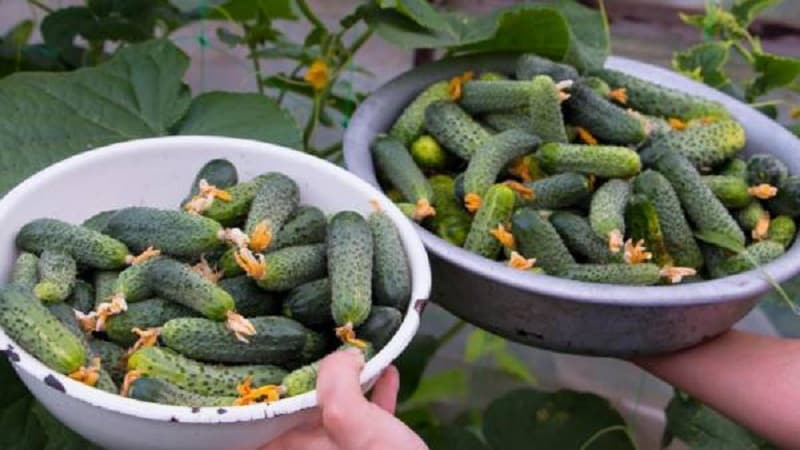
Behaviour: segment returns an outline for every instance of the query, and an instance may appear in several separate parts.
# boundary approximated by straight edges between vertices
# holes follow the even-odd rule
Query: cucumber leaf
[[[526,363],[509,348],[507,340],[480,329],[475,329],[467,338],[464,354],[464,361],[467,363],[473,363],[482,358],[487,357],[493,359],[496,367],[506,374],[526,383],[536,383],[536,378],[530,370]]]
[[[400,374],[400,387],[398,395],[398,402],[404,401],[411,397],[418,388],[423,373],[433,355],[439,347],[435,336],[424,334],[417,334],[412,340],[406,349],[395,362],[395,364]]]
[[[749,26],[756,17],[764,10],[773,6],[780,4],[783,0],[738,0],[731,8],[731,12],[741,26],[745,27]]]
[[[754,69],[758,75],[748,87],[748,96],[751,98],[756,98],[774,89],[788,86],[800,76],[800,59],[759,52],[754,54]]]
[[[39,403],[35,402],[31,408],[31,412],[38,422],[47,439],[44,450],[98,450],[98,448],[87,441],[81,436],[62,424],[54,417]]]
[[[724,72],[724,67],[728,60],[730,52],[730,46],[725,42],[716,41],[703,43],[690,48],[682,52],[676,52],[672,62],[673,68],[683,74],[716,88],[721,88],[729,84],[730,80]]]
[[[488,448],[474,433],[464,428],[456,426],[443,426],[439,427],[435,427],[422,431],[420,435],[428,446],[430,450],[448,450],[452,449],[465,450],[488,450]]]
[[[468,391],[468,381],[466,372],[462,369],[457,368],[438,372],[427,376],[421,380],[413,395],[401,405],[402,410],[411,410],[429,406],[438,402],[454,400],[459,402],[464,400]]]
[[[745,250],[745,247],[737,241],[720,233],[705,231],[697,231],[694,233],[696,238],[704,242],[717,246],[735,253],[739,253]]]

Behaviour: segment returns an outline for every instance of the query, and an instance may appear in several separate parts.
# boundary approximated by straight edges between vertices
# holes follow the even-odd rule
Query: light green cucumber
[[[324,277],[326,268],[326,244],[313,244],[288,247],[268,253],[264,257],[266,270],[260,278],[255,278],[256,283],[263,289],[276,292],[288,291],[306,282]]]
[[[608,242],[615,238],[618,239],[624,239],[626,229],[625,226],[625,210],[631,194],[631,187],[629,182],[617,179],[613,179],[600,186],[594,194],[591,201],[589,215],[589,220],[592,228],[598,236]]]
[[[217,396],[201,395],[181,388],[158,378],[146,377],[136,379],[131,384],[128,391],[128,397],[137,400],[167,405],[198,407],[215,407],[230,406],[234,405],[237,397],[233,396]]]
[[[421,93],[407,106],[393,125],[389,133],[393,137],[399,139],[404,145],[408,145],[418,136],[422,134],[424,125],[426,108],[432,103],[438,100],[449,100],[449,84],[447,80],[434,83],[427,88]]]
[[[779,186],[788,175],[788,168],[781,160],[774,156],[769,154],[756,154],[747,159],[746,178],[749,185],[768,184],[772,186]]]
[[[385,213],[379,211],[372,213],[369,217],[368,222],[372,235],[372,240],[374,245],[372,271],[372,294],[376,305],[390,306],[402,311],[407,307],[411,293],[411,274],[409,264],[400,234],[393,222]]]
[[[787,215],[793,217],[800,216],[800,176],[792,175],[785,178],[778,186],[778,191],[777,195],[768,201],[767,205],[770,211],[777,215]]]
[[[331,310],[335,323],[339,326],[350,325],[357,328],[368,317],[372,302],[372,279],[374,255],[373,237],[367,222],[360,214],[350,211],[343,211],[334,215],[329,224],[327,257],[332,299]]]
[[[719,175],[732,176],[738,177],[746,180],[748,177],[748,163],[742,159],[738,158],[733,158],[721,166],[718,172]]]
[[[179,304],[158,298],[154,298],[129,305],[126,311],[109,318],[106,323],[106,333],[111,341],[123,347],[131,347],[138,339],[138,335],[133,332],[133,328],[145,329],[159,327],[168,321],[177,318],[198,316],[195,311]]]
[[[102,211],[92,216],[85,220],[82,224],[84,227],[101,233],[105,232],[106,226],[117,210],[109,210],[105,211]]]
[[[777,242],[787,249],[794,239],[796,232],[796,224],[793,218],[783,215],[774,218],[770,223],[767,238],[772,241]]]
[[[611,284],[630,285],[655,285],[661,280],[660,269],[656,264],[649,263],[637,264],[615,263],[609,264],[577,264],[569,266],[558,272],[558,276],[574,280],[586,282]]]
[[[77,266],[75,260],[67,254],[55,251],[45,250],[40,256],[38,263],[39,282],[34,287],[33,291],[36,297],[46,303],[59,302],[66,300],[71,293],[77,278]]]
[[[95,293],[92,284],[88,283],[85,280],[77,279],[70,296],[66,301],[72,308],[85,314],[89,313],[90,311],[94,309]]]
[[[526,108],[520,110],[495,112],[487,114],[482,117],[483,121],[492,128],[500,132],[512,129],[519,129],[529,133],[534,133],[534,125],[531,119],[531,115]]]
[[[595,137],[602,142],[621,145],[638,144],[644,140],[647,135],[644,123],[632,114],[599,95],[591,88],[580,83],[576,83],[569,91],[570,97],[565,103],[565,114],[568,121],[572,124],[585,128]]]
[[[125,366],[124,359],[126,350],[115,343],[98,339],[91,339],[89,342],[92,352],[100,357],[103,369],[108,372],[114,382],[118,385],[122,385],[125,374]]]
[[[316,328],[323,328],[333,324],[333,319],[331,311],[331,288],[329,278],[324,278],[302,284],[291,290],[286,297],[283,303],[283,314],[287,317],[291,318],[309,327]]]
[[[462,84],[462,95],[458,102],[464,110],[473,115],[492,112],[511,110],[527,106],[532,93],[532,84],[530,80],[508,80],[488,81],[474,80]]]
[[[505,166],[515,159],[532,152],[540,144],[540,139],[521,130],[511,129],[500,133],[491,137],[471,158],[464,174],[464,189],[467,194],[474,194],[482,197],[503,170]]]
[[[567,211],[556,211],[549,218],[550,222],[556,230],[566,246],[573,255],[579,256],[591,263],[596,263],[601,264],[611,261],[612,256],[605,241],[596,235],[594,231],[591,227],[587,218]]]
[[[555,81],[572,80],[576,80],[580,77],[577,71],[574,67],[565,64],[554,62],[548,59],[532,54],[523,54],[517,59],[516,70],[516,78],[522,80],[529,80],[538,75],[547,75]]]
[[[130,251],[123,242],[88,228],[74,225],[55,219],[37,219],[24,225],[17,235],[16,240],[17,247],[24,251],[39,254],[46,249],[63,252],[70,255],[77,263],[97,269],[116,269],[126,266]]]
[[[515,193],[509,187],[502,184],[496,184],[489,188],[484,197],[482,203],[475,216],[464,244],[465,249],[490,259],[495,259],[502,248],[502,244],[491,232],[500,225],[507,225],[511,218],[515,205]]]
[[[738,154],[745,146],[745,132],[741,125],[735,120],[717,120],[710,123],[699,120],[690,122],[686,129],[669,132],[656,137],[651,145],[669,147],[687,157],[698,169],[702,169],[715,167]]]
[[[202,212],[202,215],[218,222],[222,225],[227,227],[236,226],[244,222],[250,208],[251,204],[262,184],[266,181],[267,177],[262,174],[248,181],[238,183],[225,190],[230,194],[230,201],[224,201],[219,199],[215,199],[209,208]]]
[[[726,207],[732,209],[738,209],[746,206],[751,202],[751,197],[748,191],[748,186],[744,179],[735,176],[715,175],[707,175],[702,177],[703,182],[709,187],[714,194],[722,203]]]
[[[652,254],[652,261],[661,267],[674,265],[674,261],[667,249],[660,222],[660,218],[657,210],[654,204],[646,195],[640,194],[636,194],[631,196],[628,202],[625,213],[625,221],[629,237],[636,243],[643,240],[646,250]]]
[[[480,74],[478,78],[479,80],[490,81],[507,80],[508,76],[502,73],[497,72],[493,72],[484,72]]]
[[[558,89],[553,81],[549,76],[541,75],[533,78],[529,103],[530,120],[533,134],[541,138],[542,142],[549,142],[568,143],[564,122]]]
[[[534,192],[532,199],[519,198],[519,202],[534,209],[560,209],[569,207],[578,203],[586,199],[591,195],[593,188],[593,183],[591,178],[582,174],[571,172],[567,172],[524,184]]]
[[[610,86],[602,79],[598,77],[592,76],[588,76],[590,77],[585,77],[580,80],[582,84],[590,88],[601,97],[607,98],[611,90]]]
[[[735,213],[735,217],[738,223],[744,231],[750,232],[754,229],[759,221],[764,217],[769,218],[769,212],[764,208],[759,200],[753,199],[749,204]]]
[[[147,272],[156,262],[156,261],[166,257],[158,256],[142,262],[132,265],[120,272],[114,281],[112,289],[112,295],[121,296],[126,302],[130,303],[144,300],[155,296],[155,291],[152,287],[150,279]]]
[[[16,259],[13,268],[11,276],[11,283],[32,290],[39,280],[38,267],[39,258],[34,254],[27,252],[21,252]]]
[[[457,246],[462,246],[470,229],[472,218],[464,209],[460,200],[456,198],[454,190],[454,182],[453,178],[445,175],[436,175],[429,178],[429,182],[434,192],[434,201],[437,211],[436,215],[429,219],[430,229],[439,237]]]
[[[613,146],[592,146],[576,144],[570,144],[549,143],[541,146],[536,154],[542,169],[549,173],[576,172],[593,175],[605,178],[627,178],[638,174],[641,169],[641,162],[638,154],[629,148]]]
[[[472,156],[485,142],[491,134],[456,104],[450,101],[437,101],[428,106],[425,113],[425,129],[446,149],[462,159],[469,160]]]
[[[395,187],[402,193],[406,200],[416,205],[424,203],[430,206],[433,200],[433,191],[424,175],[401,142],[393,138],[381,137],[374,142],[372,153],[377,168],[391,183]]]
[[[238,183],[238,174],[235,166],[229,161],[225,159],[212,159],[203,165],[197,173],[192,184],[188,194],[181,203],[182,207],[194,196],[198,194],[200,181],[204,179],[207,183],[220,189],[226,189]]]
[[[778,242],[770,240],[765,240],[748,245],[744,251],[725,260],[720,265],[721,271],[728,275],[732,275],[756,268],[768,263],[784,254],[785,250],[784,246]]]
[[[277,233],[269,249],[275,250],[290,246],[314,244],[324,242],[326,237],[327,219],[325,215],[319,208],[312,206],[299,206],[281,229]]]
[[[358,337],[372,343],[376,351],[381,350],[391,339],[395,334],[401,325],[403,318],[402,313],[396,309],[388,306],[373,306],[367,320],[355,331]]]
[[[114,293],[116,280],[121,272],[119,271],[96,271],[93,276],[93,283],[95,295],[94,306],[96,307],[102,303],[110,301]]]
[[[556,230],[550,222],[541,216],[539,212],[530,208],[520,208],[512,215],[512,230],[518,250],[525,258],[536,258],[536,266],[542,268],[548,273],[555,273],[570,265],[575,264],[575,260],[564,243]]]
[[[281,309],[281,299],[274,293],[263,290],[251,279],[245,275],[241,275],[230,278],[224,278],[217,283],[218,286],[226,291],[233,297],[236,307],[236,311],[247,317],[271,315],[278,313]]]
[[[284,388],[286,397],[293,397],[314,390],[316,387],[317,376],[319,369],[319,361],[318,361],[302,367],[291,372],[282,379],[281,386]],[[362,350],[365,361],[371,359],[375,352],[374,347],[368,342],[367,347]],[[345,344],[339,349],[354,348],[356,347]]]
[[[245,224],[244,230],[247,235],[252,237],[257,226],[262,223],[266,224],[270,237],[276,235],[290,217],[299,204],[299,189],[294,180],[280,173],[273,172],[264,175],[265,180],[253,199]],[[260,252],[268,249],[271,242],[267,242],[267,247],[257,248],[253,247],[256,243],[251,239],[251,247]]]
[[[435,170],[444,168],[447,164],[447,153],[431,135],[422,135],[411,143],[410,151],[413,159],[420,168],[428,170]]]
[[[417,221],[417,206],[411,203],[403,202],[399,202],[395,204],[404,216],[411,220]],[[438,211],[437,214],[438,216]]]
[[[235,259],[236,247],[229,247],[220,257],[217,264],[218,271],[219,269],[225,278],[235,277],[244,274],[245,272]]]
[[[210,319],[220,321],[225,321],[229,313],[235,311],[235,303],[232,297],[223,289],[194,271],[187,265],[169,258],[159,258],[152,261],[145,272],[153,291],[158,297],[181,304],[198,312]]]

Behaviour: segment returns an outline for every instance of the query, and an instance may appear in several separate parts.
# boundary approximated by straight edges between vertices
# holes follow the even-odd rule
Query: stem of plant
[[[459,319],[449,328],[441,335],[437,339],[437,348],[440,348],[450,341],[454,337],[468,325],[465,321]]]
[[[287,78],[292,79],[297,76],[297,75],[300,71],[304,65],[300,62],[292,71]],[[278,96],[277,101],[278,105],[281,106],[287,92],[287,90],[281,90]]]
[[[54,12],[54,10],[45,4],[37,0],[28,0],[28,3],[35,6],[49,14]]]
[[[626,427],[622,425],[615,425],[599,430],[586,441],[581,446],[579,450],[585,450],[589,448],[591,444],[601,437],[611,432],[618,431],[622,431],[626,433],[633,444],[633,440],[630,435]]]
[[[262,73],[259,58],[255,55],[256,49],[252,43],[248,43],[249,52],[249,56],[252,61],[253,66],[255,73],[256,80],[256,84],[259,94],[264,95],[264,87],[262,81]]]
[[[303,135],[303,147],[306,152],[312,152],[311,144],[311,140],[318,121],[324,97],[326,97],[329,90],[329,86],[316,93],[313,100],[312,112],[305,127]]]
[[[301,12],[313,25],[315,27],[325,30],[327,30],[326,26],[322,22],[308,6],[305,0],[297,0],[297,5]]]
[[[741,56],[747,60],[749,64],[754,64],[754,58],[750,51],[747,50],[741,43],[742,42],[734,41],[733,46]]]

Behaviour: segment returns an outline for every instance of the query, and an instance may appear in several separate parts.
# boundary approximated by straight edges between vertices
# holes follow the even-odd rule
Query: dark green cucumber
[[[593,183],[591,178],[578,173],[567,172],[527,183],[525,183],[534,193],[533,199],[525,199],[520,197],[519,201],[525,205],[534,209],[560,209],[569,207],[578,203],[586,199],[591,195],[593,188]]]
[[[38,269],[38,262],[39,258],[34,254],[27,252],[21,252],[16,259],[13,268],[11,276],[11,283],[32,290],[39,280]]]
[[[491,81],[473,80],[463,84],[461,97],[458,102],[464,110],[473,115],[492,112],[512,110],[523,107],[527,107],[532,93],[532,84],[530,80],[507,80]]]
[[[281,309],[281,301],[279,297],[273,293],[262,289],[251,279],[244,275],[222,279],[216,284],[227,292],[233,297],[236,307],[236,311],[247,317],[271,315],[278,313]]]
[[[422,169],[431,170],[443,169],[447,164],[448,161],[447,154],[435,139],[429,135],[423,135],[412,142],[410,149],[411,155],[416,164]]]
[[[581,216],[567,211],[556,211],[550,216],[549,220],[558,233],[566,246],[572,254],[585,258],[588,262],[601,264],[609,262],[612,256],[605,241],[596,235],[594,231],[591,227],[587,218]]]
[[[756,268],[768,263],[784,254],[785,250],[784,246],[777,242],[770,240],[765,240],[748,245],[744,251],[725,260],[720,265],[721,271],[728,275],[732,275]]]
[[[0,324],[11,339],[51,369],[63,374],[68,374],[75,371],[84,364],[87,355],[78,338],[65,326],[35,297],[31,291],[17,285],[10,285],[0,289]]]
[[[131,347],[138,339],[138,335],[132,332],[133,328],[145,329],[159,327],[168,321],[176,318],[197,316],[196,312],[182,305],[158,298],[154,298],[129,305],[126,311],[109,318],[106,323],[106,332],[110,340],[123,347]]]
[[[280,173],[274,172],[263,175],[265,180],[253,200],[245,224],[244,230],[247,235],[252,237],[257,226],[263,222],[267,225],[270,236],[274,236],[285,224],[299,204],[299,187],[292,179]],[[257,248],[253,247],[256,243],[251,241],[250,245],[257,251],[264,251],[269,247]]]
[[[368,317],[372,301],[372,280],[374,251],[373,238],[368,223],[360,214],[350,211],[344,211],[334,215],[329,224],[327,257],[332,299],[331,310],[335,323],[339,326],[350,325],[357,328]]]
[[[102,303],[110,301],[114,293],[116,280],[121,272],[117,271],[98,271],[94,273],[93,279],[93,283],[95,295],[94,306],[96,307]]]
[[[223,201],[216,198],[209,208],[202,212],[203,216],[214,220],[227,227],[234,226],[243,223],[248,213],[251,204],[256,194],[268,177],[261,175],[245,182],[240,182],[225,190],[231,195],[231,201]]]
[[[661,278],[660,269],[657,265],[649,263],[637,264],[612,263],[608,264],[577,264],[569,266],[558,272],[558,276],[574,280],[587,282],[598,283],[632,285],[653,285],[659,282]]]
[[[114,343],[98,339],[91,339],[89,342],[92,352],[100,357],[103,369],[108,372],[114,382],[118,385],[123,384],[125,373],[125,366],[124,359],[126,350],[120,346]]]
[[[532,129],[532,133],[540,138],[544,142],[549,142],[568,143],[567,139],[558,88],[549,76],[541,75],[533,78],[532,83],[531,93],[529,101],[530,121]]]
[[[72,257],[65,253],[54,251],[44,250],[40,256],[38,263],[39,282],[34,287],[33,291],[36,297],[47,303],[65,301],[71,293],[77,278],[77,265],[75,261]]]
[[[454,189],[455,185],[453,178],[445,175],[436,175],[428,179],[434,193],[434,202],[437,212],[435,216],[429,218],[430,229],[439,237],[457,246],[462,246],[465,241],[471,225],[472,218],[464,209],[462,205],[462,201],[456,198]]]
[[[748,176],[748,163],[740,158],[733,158],[721,166],[718,172],[719,175],[733,176],[741,178],[747,180]]]
[[[584,77],[580,80],[582,84],[590,88],[603,98],[607,98],[611,90],[610,86],[602,79],[598,77],[592,76]]]
[[[309,327],[318,328],[323,328],[333,324],[333,319],[331,311],[331,288],[329,278],[324,278],[300,285],[289,292],[283,303],[283,314],[287,317],[291,318]]]
[[[281,384],[285,390],[285,397],[291,397],[312,391],[316,388],[316,384],[319,367],[319,360],[295,370],[291,372],[283,378]],[[364,354],[364,359],[369,361],[375,352],[374,347],[368,342],[367,347],[362,350]],[[345,343],[340,349],[355,348]]]
[[[162,327],[161,338],[166,346],[186,357],[201,361],[223,363],[267,364],[282,366],[296,358],[306,345],[309,334],[315,333],[292,319],[278,316],[265,316],[249,318],[257,333],[247,338],[247,343],[240,341],[221,323],[202,318],[179,318],[168,321]]]
[[[171,350],[158,347],[145,347],[138,350],[128,358],[128,370],[138,370],[143,376],[155,378],[168,382],[182,389],[203,395],[222,396],[237,396],[237,386],[250,376],[252,386],[278,385],[286,374],[283,369],[270,365],[221,366],[201,363],[182,356]]]
[[[449,84],[447,80],[437,82],[429,86],[412,101],[404,110],[393,125],[389,133],[393,137],[399,139],[404,145],[408,145],[418,136],[423,132],[425,117],[425,111],[430,104],[438,100],[447,100],[450,98],[449,93]]]
[[[215,407],[230,406],[234,405],[237,397],[233,396],[215,396],[201,395],[181,388],[158,378],[146,377],[136,379],[131,384],[128,391],[128,397],[137,400],[168,405],[198,407]]]
[[[121,296],[127,302],[135,302],[144,300],[155,296],[155,292],[151,285],[151,281],[147,273],[150,268],[155,264],[157,260],[165,257],[160,256],[132,265],[120,272],[114,281],[112,289],[112,295]]]
[[[759,200],[753,199],[747,206],[737,211],[735,217],[738,223],[744,231],[752,231],[763,217],[769,218],[769,212],[766,211]]]
[[[238,174],[235,166],[229,161],[225,159],[212,159],[203,165],[197,173],[188,194],[181,203],[182,207],[194,196],[198,194],[200,181],[204,179],[207,183],[220,189],[226,189],[238,183]]]
[[[608,242],[612,239],[612,233],[616,239],[624,239],[626,229],[625,226],[625,209],[631,194],[631,187],[629,182],[617,179],[612,179],[607,182],[597,189],[592,198],[590,206],[589,219],[592,228],[598,236]]]
[[[245,273],[241,266],[240,267],[235,258],[235,254],[237,250],[234,246],[226,250],[221,256],[218,261],[218,268],[226,278],[239,276]]]
[[[703,255],[705,263],[705,268],[708,276],[712,279],[720,278],[728,275],[723,270],[723,265],[724,261],[731,257],[731,253],[723,248],[701,242],[699,245]]]
[[[161,298],[184,305],[200,313],[210,319],[222,321],[227,318],[228,313],[235,310],[235,303],[232,297],[223,289],[194,271],[187,265],[169,258],[154,259],[146,271],[146,275],[154,292]]]
[[[95,297],[95,293],[92,284],[86,282],[80,279],[77,280],[70,296],[66,301],[72,308],[85,314],[89,313],[90,311],[94,309]]]
[[[771,212],[777,215],[787,215],[793,217],[800,216],[800,176],[794,175],[785,178],[778,186],[778,192],[776,196],[768,201],[767,205]]]
[[[644,124],[639,118],[599,95],[589,87],[577,82],[569,91],[570,97],[565,103],[565,115],[570,123],[587,129],[595,137],[602,142],[621,145],[638,144],[644,140],[647,136]]]
[[[515,206],[515,193],[509,187],[502,184],[496,184],[487,191],[475,216],[464,244],[465,249],[491,259],[496,258],[502,247],[501,243],[491,232],[500,225],[507,225],[510,219]]]
[[[707,175],[702,177],[703,181],[711,190],[724,206],[731,209],[738,209],[746,206],[751,202],[751,197],[748,191],[748,186],[744,179],[735,176],[715,175]]]
[[[290,246],[314,244],[324,242],[326,237],[327,219],[325,215],[319,208],[312,206],[299,206],[286,223],[277,233],[269,249],[275,250]]]
[[[786,216],[778,216],[771,220],[768,232],[767,239],[781,244],[784,248],[788,248],[794,239],[796,232],[796,224],[793,218]]]
[[[565,64],[557,63],[545,58],[532,54],[523,54],[517,59],[516,70],[516,77],[520,80],[529,80],[538,75],[547,75],[555,81],[572,80],[576,80],[580,77],[577,71],[574,67]]]
[[[424,201],[430,205],[433,200],[433,191],[424,175],[401,142],[393,138],[381,137],[376,140],[373,146],[372,151],[376,166],[381,173],[402,193],[406,200],[414,204]]]
[[[263,289],[270,291],[288,291],[306,282],[324,277],[326,268],[326,244],[313,244],[288,247],[268,253],[264,256],[266,270],[263,276],[255,281]]]
[[[110,220],[117,211],[118,210],[109,210],[105,211],[102,211],[90,217],[81,224],[86,228],[102,233],[104,233],[107,225]]]
[[[625,147],[609,146],[593,146],[574,144],[567,144],[549,143],[540,147],[537,153],[537,157],[542,168],[549,173],[576,172],[594,175],[605,178],[626,178],[638,174],[641,169],[641,162],[639,156],[636,152]]]
[[[493,112],[485,115],[481,118],[486,124],[495,130],[500,132],[512,129],[519,129],[529,133],[534,133],[534,125],[531,119],[531,115],[527,109],[522,110]]]
[[[400,234],[392,221],[385,213],[379,211],[371,214],[368,220],[374,246],[372,270],[372,292],[375,304],[394,307],[400,310],[406,310],[411,294],[411,276],[409,264]]]
[[[699,269],[703,264],[703,258],[692,231],[686,219],[677,194],[668,180],[658,172],[651,170],[646,170],[636,177],[633,187],[635,193],[646,195],[653,203],[657,212],[667,252],[671,255],[676,266]]]
[[[130,207],[119,210],[111,219],[106,228],[106,233],[128,245],[131,250],[137,253],[141,252],[149,247],[153,247],[168,255],[179,257],[198,258],[203,254],[213,251],[222,244],[220,237],[222,227],[218,222],[202,216],[175,210],[164,210],[147,207]]]
[[[125,244],[118,240],[82,226],[78,226],[54,219],[37,219],[24,225],[17,235],[16,240],[17,247],[24,251],[39,254],[46,249],[63,252],[73,257],[77,263],[98,269],[114,269],[124,267],[127,263],[128,257],[130,252]]]
[[[676,130],[656,137],[651,145],[669,147],[687,157],[698,169],[702,169],[714,167],[737,155],[743,148],[745,144],[745,132],[741,125],[734,120],[719,120],[709,123],[699,120],[689,123],[686,129],[680,131]]]
[[[386,306],[374,306],[372,309],[368,318],[356,331],[358,337],[372,343],[376,351],[380,350],[388,343],[398,330],[403,320],[403,316],[401,312],[394,308]]]
[[[769,154],[754,154],[747,161],[746,176],[747,182],[751,185],[768,184],[774,186],[779,186],[788,175],[788,168],[781,160],[774,156]]]
[[[646,195],[640,194],[634,194],[630,199],[626,208],[625,215],[625,221],[629,237],[636,243],[643,240],[646,250],[652,254],[652,261],[661,267],[674,265],[674,261],[667,249],[657,209],[652,201]]]
[[[556,230],[550,222],[541,216],[539,212],[530,208],[520,208],[512,215],[512,230],[518,250],[525,258],[536,258],[536,265],[549,273],[555,273],[570,265],[575,264],[575,260],[564,243]]]
[[[540,144],[540,139],[521,130],[511,129],[500,133],[491,137],[471,158],[464,174],[464,189],[467,194],[475,194],[482,198],[486,191],[495,181],[506,165],[516,158],[532,152]]]
[[[425,113],[425,128],[443,147],[464,160],[469,160],[472,156],[486,141],[491,134],[455,103],[448,101],[437,101],[428,106]]]

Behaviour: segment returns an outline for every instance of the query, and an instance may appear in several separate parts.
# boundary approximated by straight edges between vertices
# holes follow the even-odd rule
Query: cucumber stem
[[[161,255],[161,251],[151,246],[148,247],[138,255],[126,255],[126,263],[130,265],[137,265],[142,263],[153,258]]]
[[[129,371],[125,374],[120,392],[120,395],[124,397],[128,397],[129,390],[134,381],[142,377],[143,374],[141,370],[137,369],[134,369]]]
[[[352,345],[362,350],[367,347],[367,343],[364,341],[356,338],[356,335],[353,326],[352,322],[349,322],[344,325],[335,329],[335,333],[338,338],[342,340],[343,343],[347,344]]]

